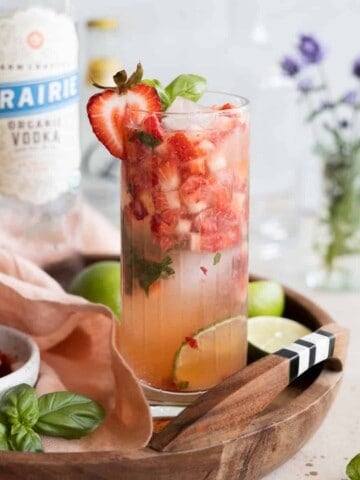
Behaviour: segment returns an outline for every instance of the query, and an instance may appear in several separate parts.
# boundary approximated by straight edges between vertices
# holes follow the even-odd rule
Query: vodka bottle
[[[78,101],[79,93],[78,70],[78,40],[75,25],[70,13],[69,1],[64,0],[12,0],[7,10],[0,6],[0,244],[41,264],[68,256],[76,249],[80,230],[79,226],[80,212],[79,202],[80,168],[79,123]]]
[[[86,69],[82,93],[81,122],[82,172],[82,188],[85,200],[111,221],[115,226],[119,227],[120,211],[119,195],[120,185],[120,164],[118,159],[114,158],[96,138],[91,129],[86,112],[86,105],[90,96],[100,92],[98,88],[94,87],[93,82],[105,86],[115,86],[113,77],[116,72],[124,68],[119,59],[119,47],[120,41],[118,20],[112,16],[104,18],[94,18],[88,21],[86,27]]]

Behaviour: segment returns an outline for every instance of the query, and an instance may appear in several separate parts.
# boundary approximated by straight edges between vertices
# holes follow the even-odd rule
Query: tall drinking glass
[[[208,93],[202,99],[202,105],[189,112],[169,112],[149,113],[137,110],[127,112],[125,131],[126,161],[122,161],[121,210],[122,240],[122,319],[116,335],[119,349],[142,383],[147,393],[157,391],[156,401],[167,400],[181,394],[206,390],[246,365],[247,339],[246,323],[248,272],[248,159],[249,134],[248,101],[244,98],[226,94]],[[144,116],[153,119],[147,123],[157,129],[156,138],[143,131]]]

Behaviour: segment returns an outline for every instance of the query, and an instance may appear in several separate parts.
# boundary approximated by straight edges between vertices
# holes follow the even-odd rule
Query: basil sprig
[[[104,418],[104,411],[102,407],[94,401],[85,396],[65,391],[46,394],[41,396],[38,401],[39,409],[39,418],[35,427],[36,431],[43,434],[51,436],[58,436],[70,439],[79,438],[89,434],[98,427],[100,421]]]
[[[40,434],[63,437],[69,439],[79,438],[89,434],[99,426],[105,417],[105,411],[98,403],[88,397],[67,391],[55,392],[43,395],[37,398],[35,389],[26,384],[21,384],[9,389],[0,400],[0,450],[5,450],[39,452],[43,451]]]
[[[165,110],[172,104],[176,97],[181,96],[195,102],[198,101],[207,89],[207,82],[205,78],[201,76],[193,74],[182,74],[177,77],[168,85],[164,87],[159,80],[155,79],[151,80],[143,80],[143,82],[155,88],[161,100],[163,110]]]

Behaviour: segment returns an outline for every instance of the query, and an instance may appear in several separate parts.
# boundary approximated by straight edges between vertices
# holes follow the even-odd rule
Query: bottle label
[[[80,162],[78,103],[79,96],[78,59],[78,45],[76,32],[72,20],[67,16],[46,8],[33,6],[0,19],[0,61],[0,195],[17,198],[23,201],[41,205],[54,200],[60,195],[66,192],[77,190],[80,180],[79,168]]]

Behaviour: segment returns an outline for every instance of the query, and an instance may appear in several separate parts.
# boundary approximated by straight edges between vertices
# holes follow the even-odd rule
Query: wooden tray
[[[324,419],[337,393],[342,374],[328,369],[326,364],[315,366],[291,385],[263,412],[254,419],[240,436],[223,444],[219,443],[209,447],[180,452],[160,453],[148,447],[139,451],[124,453],[118,451],[79,453],[38,453],[0,452],[0,479],[13,480],[23,479],[52,480],[58,479],[77,480],[140,480],[258,480],[289,459],[305,444],[318,428]],[[330,316],[312,302],[294,291],[286,288],[286,316],[297,320],[314,329],[334,321]],[[97,257],[77,258],[74,262],[50,266],[48,271],[65,286],[78,269],[101,258]]]

